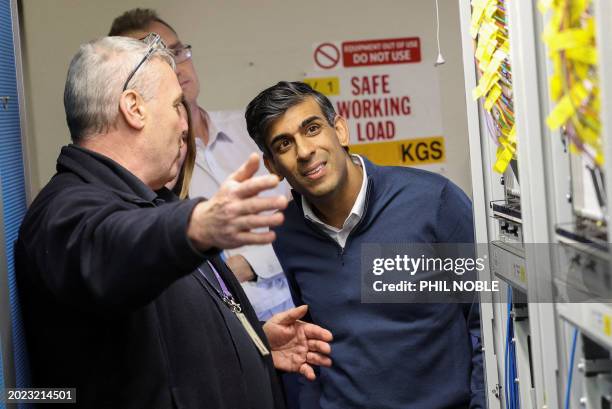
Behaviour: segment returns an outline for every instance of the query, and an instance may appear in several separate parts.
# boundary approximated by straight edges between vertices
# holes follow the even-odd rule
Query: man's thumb
[[[259,157],[256,153],[252,153],[249,157],[246,162],[244,162],[240,168],[228,177],[230,179],[238,182],[242,182],[252,177],[257,171],[259,167]]]
[[[308,305],[301,305],[303,306],[296,307],[279,314],[278,315],[278,319],[277,323],[287,325],[292,323],[298,320],[303,317],[306,313],[308,309]]]

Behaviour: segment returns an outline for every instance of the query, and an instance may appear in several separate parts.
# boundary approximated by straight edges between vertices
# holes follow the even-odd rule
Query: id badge
[[[259,351],[262,356],[266,356],[270,354],[269,350],[267,348],[264,343],[258,335],[246,317],[242,312],[234,312],[239,320],[256,347]]]

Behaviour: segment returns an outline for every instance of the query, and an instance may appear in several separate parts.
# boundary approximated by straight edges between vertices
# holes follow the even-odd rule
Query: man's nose
[[[296,138],[296,144],[298,159],[306,160],[310,158],[314,154],[315,150],[315,144],[308,138]]]

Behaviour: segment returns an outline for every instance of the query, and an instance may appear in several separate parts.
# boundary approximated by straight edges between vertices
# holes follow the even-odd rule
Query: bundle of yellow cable
[[[493,167],[496,172],[504,173],[510,161],[515,158],[517,142],[514,127],[514,113],[512,95],[512,80],[509,56],[509,43],[505,4],[505,0],[471,0],[472,9],[470,33],[475,42],[475,55],[479,76],[478,86],[473,90],[474,100],[481,98],[486,117],[487,126],[498,146],[496,157],[496,162]]]
[[[598,57],[595,34],[595,19],[592,12],[591,0],[544,0],[539,3],[540,12],[545,15],[549,14],[549,19],[542,35],[553,65],[553,72],[549,79],[551,98],[556,104],[545,121],[550,129],[555,130],[560,128],[570,144],[570,153],[583,154],[599,167],[603,166],[604,158],[601,136],[599,84],[597,67]]]

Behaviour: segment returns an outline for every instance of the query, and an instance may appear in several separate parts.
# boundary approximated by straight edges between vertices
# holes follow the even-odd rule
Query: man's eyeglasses
[[[168,50],[166,46],[162,40],[160,35],[156,33],[151,33],[144,38],[140,40],[144,42],[149,46],[146,53],[142,59],[132,71],[125,82],[123,89],[124,92],[127,88],[129,83],[136,73],[141,66],[148,60],[155,51],[164,49]]]
[[[184,45],[184,46],[177,48],[172,48],[168,50],[171,51],[175,62],[177,64],[184,62],[192,57],[192,49],[191,45]]]

